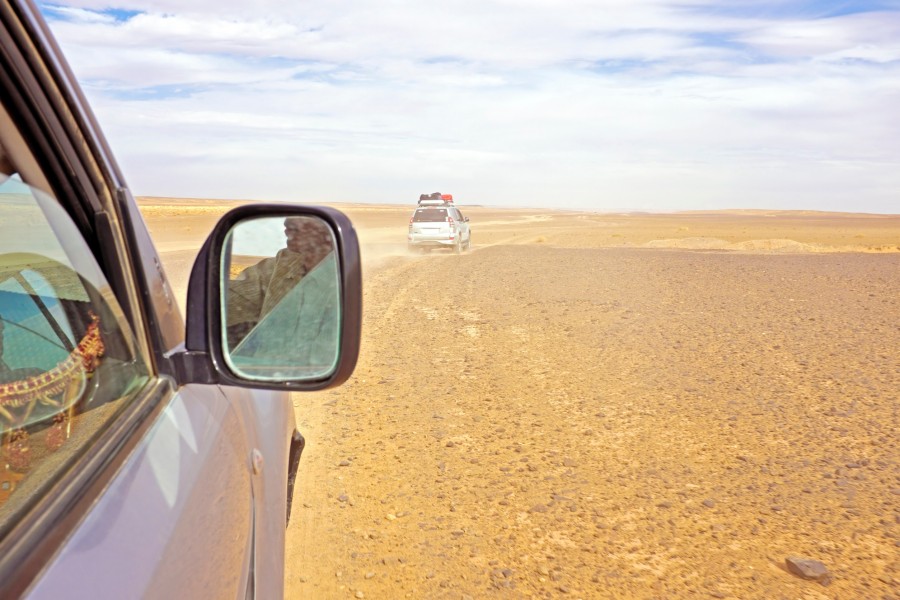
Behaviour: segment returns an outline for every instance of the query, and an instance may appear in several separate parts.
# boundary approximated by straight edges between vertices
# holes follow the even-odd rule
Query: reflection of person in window
[[[340,295],[335,252],[330,252],[324,259],[304,276],[284,297],[232,350],[231,358],[242,372],[266,377],[291,376],[298,373],[304,376],[323,375],[330,372],[338,355],[340,312]]]
[[[264,317],[318,264],[333,250],[332,236],[328,226],[318,219],[305,217],[290,217],[285,220],[286,247],[279,250],[277,254],[245,269],[234,279],[229,281],[227,301],[227,326],[229,347],[234,348],[259,321]]]

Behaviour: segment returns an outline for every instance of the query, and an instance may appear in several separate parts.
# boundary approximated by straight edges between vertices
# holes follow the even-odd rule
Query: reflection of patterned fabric
[[[98,366],[105,349],[99,330],[99,317],[92,315],[92,320],[84,337],[66,359],[49,371],[15,381],[0,384],[0,407],[19,407],[38,400],[50,403],[50,397],[61,393],[77,378],[93,372]]]
[[[255,324],[271,311],[281,300],[306,274],[307,270],[304,266],[304,256],[283,248],[274,257],[265,259],[241,272],[239,276],[228,283],[227,314],[227,326],[249,323]]]

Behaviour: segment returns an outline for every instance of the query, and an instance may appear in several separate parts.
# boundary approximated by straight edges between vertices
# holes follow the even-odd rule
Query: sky
[[[90,102],[135,195],[304,202],[415,203],[420,193],[452,193],[459,204],[617,211],[657,211],[750,208],[900,213],[900,1],[650,0],[306,0],[71,0],[38,3]]]

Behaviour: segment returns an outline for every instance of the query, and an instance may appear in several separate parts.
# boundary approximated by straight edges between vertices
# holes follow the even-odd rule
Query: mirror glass
[[[334,232],[324,220],[310,216],[267,216],[239,221],[227,236],[222,255],[222,280],[223,349],[228,366],[239,376],[260,381],[295,381],[321,379],[333,373],[338,362],[341,314],[340,275],[336,257]]]

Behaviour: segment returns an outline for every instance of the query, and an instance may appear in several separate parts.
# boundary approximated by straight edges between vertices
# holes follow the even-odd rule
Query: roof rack
[[[421,205],[445,205],[454,203],[452,194],[442,194],[438,192],[428,194],[421,194],[418,203]]]

